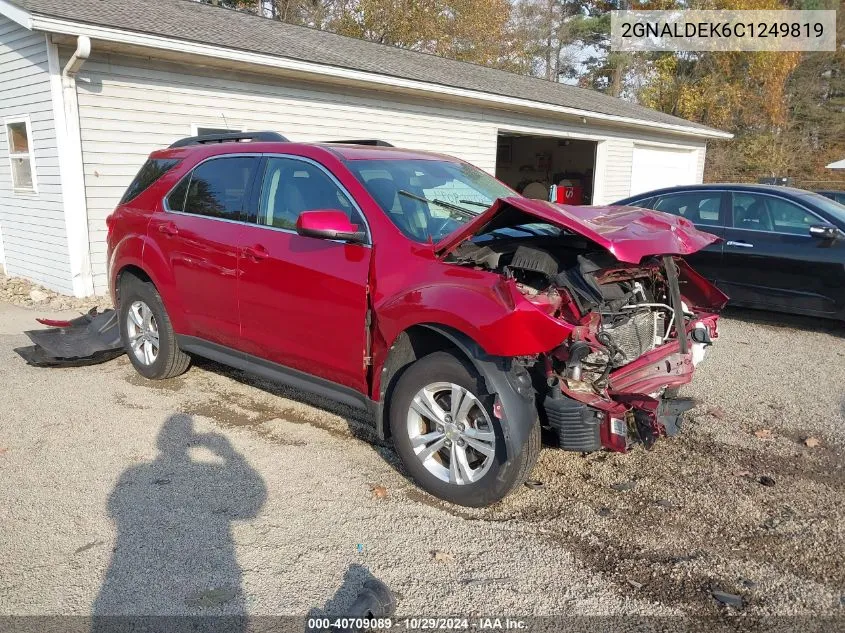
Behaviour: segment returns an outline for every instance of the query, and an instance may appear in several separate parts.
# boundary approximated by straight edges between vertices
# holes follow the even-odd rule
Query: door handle
[[[266,259],[269,255],[268,251],[261,244],[249,247],[244,247],[243,252],[246,257],[249,257],[255,260],[261,260]]]
[[[178,235],[179,231],[175,224],[168,222],[169,223],[162,224],[157,227],[159,232],[169,236],[173,236]]]
[[[753,248],[753,244],[743,241],[727,241],[725,245],[730,246],[745,248]]]

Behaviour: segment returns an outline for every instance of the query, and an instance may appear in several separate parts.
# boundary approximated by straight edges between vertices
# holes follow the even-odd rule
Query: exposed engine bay
[[[457,262],[474,265],[498,272],[513,279],[526,298],[549,314],[573,323],[595,326],[595,342],[588,336],[573,340],[564,358],[557,358],[562,364],[554,368],[559,375],[573,384],[578,383],[600,390],[606,387],[609,371],[623,366],[667,341],[672,331],[673,308],[669,303],[668,289],[657,258],[640,266],[621,264],[605,251],[562,249],[558,242],[556,252],[548,248],[520,243],[495,242],[481,246],[468,242],[455,254]]]
[[[678,266],[671,257],[646,257],[638,264],[624,263],[580,236],[563,234],[554,236],[465,242],[453,253],[454,263],[494,272],[512,280],[526,299],[546,313],[573,326],[571,336],[554,350],[523,360],[539,393],[547,392],[544,404],[539,408],[548,425],[559,432],[561,447],[585,452],[603,447],[625,451],[630,440],[640,440],[649,447],[659,435],[672,434],[680,420],[678,409],[691,408],[678,400],[668,404],[664,394],[668,388],[687,381],[693,365],[700,361],[715,332],[715,318],[705,324],[682,299],[678,287]],[[636,370],[657,348],[666,348],[668,356],[655,366],[661,374],[634,381],[624,376],[629,365]]]

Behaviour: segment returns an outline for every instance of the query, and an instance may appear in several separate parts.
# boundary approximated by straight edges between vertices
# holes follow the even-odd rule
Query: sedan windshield
[[[839,203],[819,194],[811,192],[807,192],[802,196],[825,212],[833,216],[840,226],[840,228],[845,228],[845,205]]]
[[[438,241],[490,206],[497,198],[519,195],[485,172],[468,164],[443,160],[356,160],[348,162],[348,166],[393,223],[409,238],[419,242]]]

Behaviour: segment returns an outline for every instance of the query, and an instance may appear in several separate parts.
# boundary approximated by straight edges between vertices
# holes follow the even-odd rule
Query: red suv
[[[428,492],[459,505],[485,506],[502,498],[528,477],[539,452],[541,426],[553,431],[561,448],[581,452],[605,449],[624,451],[636,441],[649,446],[660,436],[675,433],[688,401],[674,397],[717,334],[717,314],[728,299],[680,259],[717,240],[680,217],[629,207],[568,207],[522,197],[474,166],[447,156],[393,148],[378,142],[296,144],[272,133],[189,138],[151,154],[108,222],[109,279],[128,356],[139,373],[150,379],[171,378],[187,370],[192,353],[371,412],[376,436],[391,439],[409,474]]]

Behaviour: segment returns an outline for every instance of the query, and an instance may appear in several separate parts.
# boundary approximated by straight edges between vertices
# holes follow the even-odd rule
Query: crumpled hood
[[[514,196],[498,199],[485,211],[435,244],[435,253],[442,258],[465,241],[482,232],[539,221],[546,222],[579,234],[607,250],[620,261],[636,264],[645,256],[660,255],[689,255],[720,239],[716,236],[696,229],[693,224],[684,218],[642,208],[622,206],[575,206],[555,204],[545,201]]]

